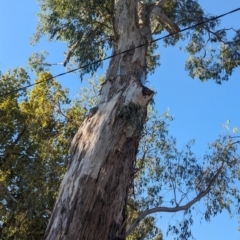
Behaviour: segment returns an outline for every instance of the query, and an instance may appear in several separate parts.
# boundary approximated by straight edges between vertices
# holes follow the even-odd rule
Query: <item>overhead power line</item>
[[[99,63],[112,58],[131,51],[138,48],[142,47],[161,40],[171,36],[175,35],[176,33],[171,33],[159,38],[157,38],[151,41],[134,47],[116,54],[114,54],[110,56],[104,58],[85,65],[79,67],[60,74],[54,76],[44,80],[40,81],[34,83],[8,92],[8,93],[1,95],[0,96],[1,97],[3,97],[19,91],[33,86],[41,83],[46,82],[58,77],[74,72],[92,65],[95,64]],[[240,11],[240,8],[236,8],[236,9],[230,11],[212,18],[206,20],[193,25],[182,29],[177,33],[179,33],[183,32],[196,27],[215,20],[231,14],[235,12]]]

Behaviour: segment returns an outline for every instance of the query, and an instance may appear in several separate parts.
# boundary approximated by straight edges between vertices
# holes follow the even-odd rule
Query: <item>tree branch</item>
[[[179,34],[177,33],[181,30],[180,29],[176,23],[175,23],[166,15],[165,14],[161,7],[164,3],[165,1],[164,0],[157,2],[151,11],[151,15],[165,28],[170,34],[175,34],[175,36],[178,40],[179,37]]]
[[[10,191],[6,190],[8,196],[16,203],[18,203],[18,199],[17,201],[16,198],[14,198],[12,194],[8,192]]]
[[[72,55],[75,51],[78,46],[81,42],[81,41],[82,40],[78,41],[72,46],[67,54],[67,55],[63,64],[63,65],[65,68],[68,62],[69,62]],[[100,40],[95,43],[98,44],[105,41],[110,39],[110,41],[113,37],[114,36],[109,36],[103,39],[100,39]],[[87,35],[85,38],[84,36],[84,40],[88,37]]]
[[[137,218],[130,226],[127,230],[126,232],[126,236],[130,235],[133,231],[145,217],[151,214],[158,212],[174,212],[183,211],[188,209],[194,204],[199,201],[204,197],[210,192],[212,186],[217,178],[221,172],[224,166],[223,162],[212,178],[207,187],[205,190],[200,192],[196,197],[186,204],[181,206],[171,207],[158,207],[150,209],[148,209],[141,213]]]
[[[79,43],[79,41],[77,41],[70,49],[68,53],[67,54],[66,58],[63,64],[64,68],[66,66],[70,59],[72,55],[76,49]]]
[[[26,129],[26,125],[25,124],[23,129],[18,135],[14,142],[15,145],[18,143],[24,133]]]

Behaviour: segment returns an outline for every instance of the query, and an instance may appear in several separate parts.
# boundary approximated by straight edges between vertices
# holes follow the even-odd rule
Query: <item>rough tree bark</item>
[[[141,133],[147,115],[147,106],[153,95],[153,91],[144,86],[147,70],[146,56],[148,46],[143,44],[152,42],[152,32],[158,32],[160,26],[179,39],[179,27],[164,12],[162,6],[168,0],[160,0],[153,3],[143,3],[146,1],[132,0],[113,0],[114,4],[113,25],[113,54],[105,81],[100,92],[100,99],[98,105],[91,110],[72,141],[71,148],[71,157],[67,171],[61,185],[58,197],[45,234],[45,239],[50,240],[62,239],[69,240],[85,239],[90,240],[124,240],[127,234],[130,234],[143,218],[151,213],[162,211],[172,212],[185,210],[210,192],[212,185],[219,175],[224,167],[222,164],[210,181],[209,185],[198,194],[195,198],[184,205],[171,208],[160,207],[143,211],[126,232],[126,208],[129,186],[133,177],[134,165]],[[64,62],[65,67],[81,40],[73,45]],[[155,27],[151,32],[150,23],[153,19]]]
[[[146,76],[146,57],[147,45],[125,53],[112,58],[106,77],[106,81],[101,90],[99,104],[92,110],[79,129],[71,144],[71,159],[59,192],[58,197],[44,237],[49,240],[62,239],[94,239],[115,239],[125,239],[126,207],[128,189],[132,178],[134,162],[136,157],[141,132],[146,116],[147,105],[153,96],[153,91],[143,86]],[[148,24],[140,24],[138,18],[138,0],[115,0],[115,39],[113,49],[113,55],[143,44],[147,41],[146,35],[150,33]]]

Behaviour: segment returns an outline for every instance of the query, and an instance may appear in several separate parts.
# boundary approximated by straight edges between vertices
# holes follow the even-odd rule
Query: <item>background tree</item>
[[[69,103],[66,93],[55,80],[47,81],[40,85],[36,85],[32,90],[28,91],[24,88],[20,91],[5,95],[5,94],[29,84],[30,80],[27,73],[23,68],[12,70],[1,76],[0,81],[1,96],[0,103],[0,120],[1,124],[0,137],[0,199],[1,205],[0,210],[1,216],[0,239],[41,239],[49,217],[50,216],[62,176],[65,170],[66,162],[69,157],[69,145],[74,133],[81,122],[85,115],[85,110],[79,106],[74,106],[67,111],[62,112],[60,105]],[[43,81],[52,76],[49,73],[43,72],[38,74],[36,81]],[[77,114],[78,118],[72,118]]]

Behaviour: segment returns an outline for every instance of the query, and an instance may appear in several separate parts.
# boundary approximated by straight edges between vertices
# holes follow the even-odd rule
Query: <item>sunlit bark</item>
[[[153,91],[143,86],[146,76],[146,55],[147,45],[117,56],[111,60],[106,79],[101,91],[99,104],[92,110],[79,129],[72,142],[71,149],[71,158],[67,172],[61,185],[59,194],[46,233],[46,239],[115,239],[125,239],[126,207],[128,189],[133,176],[133,167],[136,156],[141,132],[146,116],[146,108],[153,95]],[[146,40],[142,34],[137,20],[138,14],[137,1],[120,0],[115,3],[116,14],[115,19],[115,29],[117,29],[113,50],[113,55],[145,43]]]

